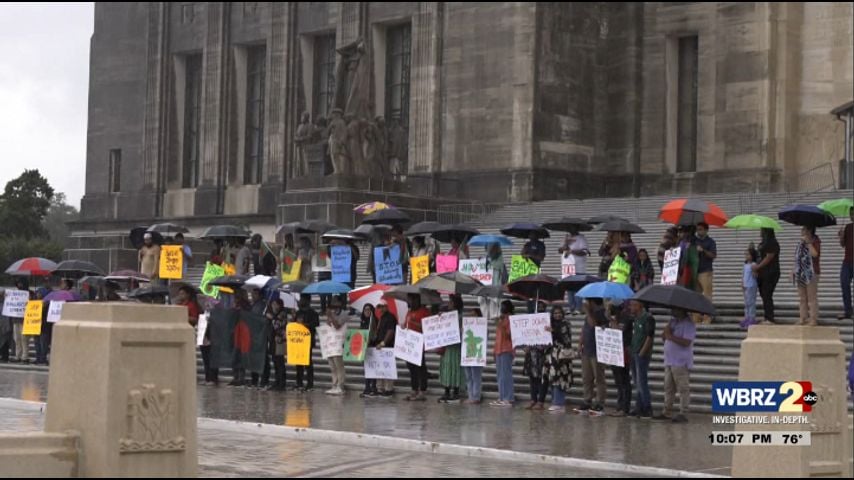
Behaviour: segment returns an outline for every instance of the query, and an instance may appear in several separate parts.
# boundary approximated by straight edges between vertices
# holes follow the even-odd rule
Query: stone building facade
[[[842,158],[842,124],[828,112],[851,99],[854,88],[854,11],[851,3],[691,2],[684,3],[418,2],[279,2],[96,3],[91,59],[86,186],[78,232],[122,228],[163,218],[200,226],[233,221],[267,228],[299,214],[288,206],[325,205],[301,210],[311,216],[324,216],[329,204],[350,205],[370,195],[357,193],[384,191],[406,206],[462,201],[502,202],[607,196],[799,189],[800,174]],[[341,107],[347,128],[349,154],[381,162],[378,170],[354,160],[348,175],[331,170],[337,138],[318,119],[332,123],[335,107]],[[359,62],[341,64],[348,50],[358,53]],[[298,134],[303,112],[312,118]]]

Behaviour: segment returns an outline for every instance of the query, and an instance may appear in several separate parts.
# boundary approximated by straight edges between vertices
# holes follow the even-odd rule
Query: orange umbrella
[[[662,221],[676,225],[696,225],[699,223],[704,222],[710,225],[721,227],[728,221],[728,217],[722,209],[713,203],[695,199],[678,199],[667,203],[660,211],[659,217]]]

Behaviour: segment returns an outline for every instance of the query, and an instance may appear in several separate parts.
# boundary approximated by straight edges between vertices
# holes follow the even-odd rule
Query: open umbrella
[[[393,287],[382,284],[376,284],[352,290],[348,294],[348,298],[351,308],[360,311],[368,304],[375,306],[385,297],[385,293]],[[388,305],[388,310],[398,319],[402,321],[408,312],[408,306],[405,300],[393,298],[389,299],[385,298]]]
[[[234,288],[241,288],[250,277],[249,275],[227,275],[225,276],[218,277],[208,283],[209,285],[221,287]]]
[[[48,276],[57,266],[56,262],[40,257],[28,257],[15,262],[5,270],[5,273],[14,276]]]
[[[242,288],[249,289],[257,288],[264,289],[275,289],[282,285],[282,281],[274,277],[262,275],[255,275],[246,280]]]
[[[149,277],[139,272],[132,270],[127,269],[115,271],[106,276],[104,280],[121,281],[128,281],[128,280],[144,282],[148,282],[150,281]]]
[[[391,208],[387,208],[373,213],[365,217],[362,223],[374,225],[381,224],[389,224],[394,225],[410,223],[411,219],[407,214],[399,210]]]
[[[619,300],[625,300],[631,298],[635,294],[626,284],[605,281],[587,285],[579,290],[575,295],[582,298],[597,298]]]
[[[531,223],[523,223],[525,222],[513,224],[501,229],[501,233],[511,237],[527,239],[530,236],[531,232],[535,232],[539,238],[549,238],[549,233],[542,225]]]
[[[327,280],[327,281],[316,282],[308,285],[305,289],[302,290],[301,294],[328,294],[333,295],[347,293],[353,290],[348,285],[341,283]]]
[[[450,292],[456,294],[468,294],[481,285],[477,280],[470,276],[457,271],[440,273],[432,273],[426,277],[418,281],[414,286],[433,290],[441,292]]]
[[[133,298],[141,300],[143,299],[164,298],[170,295],[170,289],[166,286],[148,286],[146,287],[137,288],[128,293],[128,298]]]
[[[314,233],[323,234],[329,231],[334,230],[338,228],[337,226],[328,222],[324,220],[317,219],[302,221],[296,233]]]
[[[461,243],[468,239],[472,238],[480,233],[477,229],[463,225],[452,225],[448,226],[444,226],[432,233],[432,238],[440,242],[449,243],[453,240],[455,240]]]
[[[469,293],[470,295],[474,296],[490,298],[500,298],[504,295],[505,291],[503,286],[482,285],[479,286]]]
[[[806,226],[823,227],[835,225],[837,224],[835,217],[823,210],[817,207],[809,205],[791,205],[783,208],[778,214],[779,219],[792,224],[800,226]]]
[[[207,228],[200,237],[202,239],[236,238],[241,238],[245,239],[251,236],[244,228],[232,225],[218,225]]]
[[[413,225],[408,229],[404,232],[406,236],[417,236],[422,235],[431,234],[447,226],[434,221],[423,221]]]
[[[291,293],[301,293],[309,284],[306,282],[299,280],[294,280],[296,281],[286,282],[279,286],[280,290]]]
[[[598,276],[583,274],[578,274],[565,277],[558,281],[557,286],[565,291],[569,291],[576,292],[585,286],[589,284],[603,282],[604,280]]]
[[[168,235],[176,233],[180,233],[184,234],[189,233],[189,229],[183,226],[178,225],[171,223],[163,223],[150,226],[147,230],[147,232],[155,232]]]
[[[831,200],[825,201],[818,205],[819,208],[837,217],[848,217],[851,208],[854,208],[854,201],[850,198],[842,198],[844,199]]]
[[[325,241],[333,239],[346,240],[358,240],[364,237],[360,235],[355,234],[352,230],[346,229],[335,229],[326,232],[322,234],[322,239]]]
[[[376,212],[381,210],[393,208],[392,206],[383,202],[377,201],[369,202],[359,205],[353,209],[354,212],[365,215],[369,215]]]
[[[586,222],[592,225],[596,225],[605,223],[613,221],[628,222],[630,221],[626,219],[621,217],[611,215],[602,215],[598,216],[592,217]]]
[[[711,316],[715,315],[715,309],[712,303],[700,293],[677,285],[651,285],[641,290],[631,298],[646,303],[665,307],[676,308]]]
[[[468,245],[471,246],[488,246],[492,244],[498,244],[501,246],[512,246],[513,244],[512,240],[507,237],[502,235],[481,234],[473,237],[469,240]]]
[[[164,244],[164,239],[161,233],[157,232],[148,232],[149,227],[143,226],[138,226],[130,230],[129,235],[129,239],[132,245],[136,250],[142,247],[144,243],[144,236],[146,233],[150,233],[152,237],[152,243],[159,245]]]
[[[544,223],[543,227],[549,230],[568,232],[572,230],[583,231],[591,231],[593,228],[591,224],[587,221],[579,218],[571,217],[563,217],[561,219]]]
[[[418,287],[413,285],[402,285],[392,287],[383,295],[387,298],[391,298],[403,301],[407,301],[408,295],[413,294],[420,295],[421,303],[423,305],[434,305],[441,304],[442,302],[440,295],[435,291]]]
[[[751,214],[742,214],[731,218],[723,227],[742,230],[759,230],[765,228],[769,228],[779,232],[781,228],[780,224],[775,220],[769,217]]]
[[[296,234],[297,230],[300,226],[302,222],[296,221],[295,222],[291,222],[283,224],[278,226],[275,233],[276,235],[285,234]]]
[[[557,279],[543,274],[524,276],[506,285],[508,292],[526,299],[550,302],[563,299],[564,295],[557,286]]]
[[[43,299],[43,301],[66,301],[68,302],[79,301],[80,299],[79,295],[69,290],[54,290],[47,294]]]
[[[103,276],[105,273],[96,265],[91,262],[79,260],[66,260],[59,263],[51,273],[55,275],[64,275],[79,274],[83,276],[91,274]]]
[[[659,219],[668,223],[678,225],[696,225],[702,222],[716,226],[722,226],[727,222],[728,218],[721,208],[713,203],[697,199],[678,199],[669,202],[663,206],[659,214]]]
[[[602,224],[599,229],[601,231],[616,232],[639,233],[645,233],[645,231],[639,226],[629,222],[623,221],[618,221],[614,220]]]

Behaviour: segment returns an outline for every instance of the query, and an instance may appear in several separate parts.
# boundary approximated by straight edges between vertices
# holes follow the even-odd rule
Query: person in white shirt
[[[575,274],[586,274],[587,258],[590,254],[586,237],[579,232],[578,228],[570,228],[569,233],[566,235],[563,246],[557,251],[565,257],[571,257],[574,262],[575,268]],[[574,315],[578,315],[582,304],[581,299],[576,297],[572,292],[569,292],[568,304],[570,312]]]

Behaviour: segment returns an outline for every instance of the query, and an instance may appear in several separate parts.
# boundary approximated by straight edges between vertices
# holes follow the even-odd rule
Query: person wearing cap
[[[394,348],[395,335],[398,324],[397,318],[389,311],[386,300],[382,299],[376,304],[376,315],[379,319],[375,338],[372,346],[380,350],[384,348]],[[394,381],[390,380],[378,379],[376,385],[379,397],[391,397],[394,393]]]
[[[339,396],[344,394],[344,386],[346,381],[346,377],[342,355],[328,357],[332,378],[332,387],[324,393],[331,395]],[[347,315],[343,310],[343,306],[341,300],[337,297],[333,297],[330,302],[326,311],[326,324],[337,330],[345,326],[347,321]]]
[[[160,253],[160,246],[153,243],[153,237],[151,233],[147,232],[143,236],[144,243],[138,253],[139,272],[151,279],[156,279],[158,276],[159,261]]]

